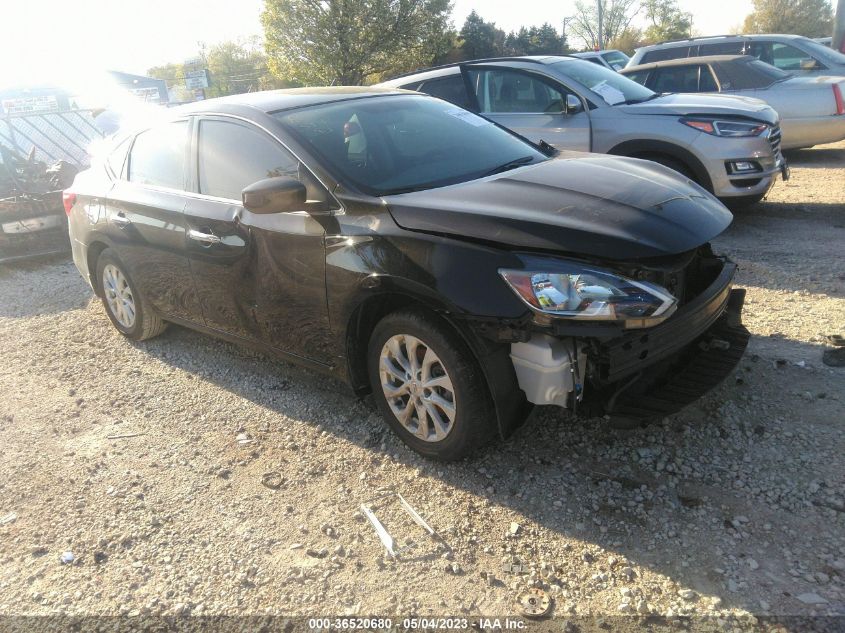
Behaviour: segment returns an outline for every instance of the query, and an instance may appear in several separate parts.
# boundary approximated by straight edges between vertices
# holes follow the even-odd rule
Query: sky
[[[196,55],[199,41],[208,44],[262,34],[259,19],[264,0],[144,0],[137,2],[122,0],[3,0],[0,16],[4,29],[0,42],[0,86],[51,83],[60,78],[65,82],[83,83],[90,72],[111,69],[141,74],[151,67],[172,61],[179,62]],[[453,21],[458,29],[472,9],[507,31],[548,21],[556,26],[574,11],[574,0],[454,0]],[[703,34],[725,33],[741,23],[751,8],[751,0],[714,1],[679,0],[683,9],[693,14],[694,29]]]

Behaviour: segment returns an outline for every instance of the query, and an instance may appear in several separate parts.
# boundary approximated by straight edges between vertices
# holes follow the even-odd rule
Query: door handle
[[[213,244],[218,244],[222,242],[222,238],[210,233],[205,233],[190,228],[187,233],[187,238],[201,243],[206,246],[210,246]]]
[[[120,228],[124,228],[130,224],[131,224],[131,220],[121,213],[112,216],[111,221]]]

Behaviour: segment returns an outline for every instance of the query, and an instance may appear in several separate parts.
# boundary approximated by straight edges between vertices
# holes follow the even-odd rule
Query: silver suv
[[[559,149],[598,152],[647,159],[674,168],[727,203],[742,204],[761,200],[781,173],[786,179],[789,172],[780,151],[779,115],[769,106],[757,99],[716,95],[660,95],[615,72],[591,62],[570,57],[548,56],[480,60],[436,68],[396,78],[381,85],[425,92],[475,112],[537,143],[543,141]]]
[[[755,34],[753,35],[735,35],[704,37],[669,42],[638,48],[629,62],[628,67],[655,62],[688,57],[719,55],[751,55],[784,71],[810,75],[845,75],[845,55],[836,51],[821,43],[802,36],[782,34]]]

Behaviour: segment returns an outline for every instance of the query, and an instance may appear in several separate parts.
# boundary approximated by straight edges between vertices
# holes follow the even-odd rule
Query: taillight
[[[62,197],[64,209],[68,217],[71,213],[71,211],[76,202],[77,198],[77,194],[69,191],[64,191]]]
[[[839,83],[832,85],[836,104],[836,115],[845,115],[845,99],[843,99],[843,94]]]

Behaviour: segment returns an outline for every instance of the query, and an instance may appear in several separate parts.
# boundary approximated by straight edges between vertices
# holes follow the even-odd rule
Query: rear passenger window
[[[742,54],[745,46],[744,41],[738,41],[734,42],[724,42],[705,44],[701,44],[699,47],[699,56],[718,55],[737,55]]]
[[[699,92],[718,92],[719,89],[710,67],[706,65],[702,65],[700,68]]]
[[[281,176],[299,178],[299,161],[276,141],[259,130],[239,123],[214,120],[201,120],[199,129],[198,172],[200,194],[241,201],[243,188],[263,179]]]
[[[164,187],[174,189],[184,189],[188,125],[186,120],[168,123],[141,133],[136,137],[130,153],[129,170],[129,180],[140,184]]]
[[[690,47],[686,46],[681,46],[679,47],[666,48],[650,51],[644,54],[642,59],[637,63],[642,64],[661,61],[676,59],[688,57],[690,52]]]
[[[464,81],[462,75],[454,75],[454,76],[427,81],[419,87],[419,91],[450,102],[463,108],[468,109],[470,105]]]
[[[655,92],[662,93],[689,93],[698,91],[698,65],[682,66],[662,68],[655,71],[656,75],[653,88]]]

